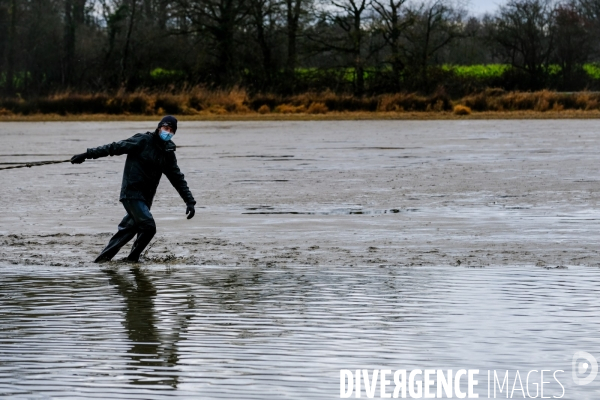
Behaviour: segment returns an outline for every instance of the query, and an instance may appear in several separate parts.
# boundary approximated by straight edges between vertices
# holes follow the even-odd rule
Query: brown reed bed
[[[267,119],[412,119],[495,118],[597,118],[600,113],[600,93],[590,92],[559,93],[545,90],[536,92],[507,92],[497,89],[491,89],[456,99],[451,98],[441,90],[432,95],[426,96],[413,93],[402,93],[360,97],[329,92],[317,93],[307,93],[291,96],[268,94],[249,95],[246,91],[237,88],[229,91],[212,91],[197,87],[185,89],[177,93],[140,90],[135,92],[95,93],[86,94],[67,92],[32,99],[10,98],[0,99],[0,120],[141,120],[165,114],[175,114],[186,120]]]

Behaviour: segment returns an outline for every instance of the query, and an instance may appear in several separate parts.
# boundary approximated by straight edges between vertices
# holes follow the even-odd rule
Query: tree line
[[[213,89],[240,87],[254,93],[294,94],[309,91],[328,91],[361,95],[414,91],[427,94],[441,89],[462,95],[488,87],[497,87],[513,90],[535,90],[546,88],[564,91],[594,89],[597,82],[584,71],[584,65],[600,60],[600,44],[596,39],[600,30],[600,0],[510,0],[499,6],[495,12],[479,16],[472,15],[459,0],[0,0],[0,19],[3,32],[0,36],[0,89],[4,96],[33,96],[68,90],[83,92],[147,89],[177,90],[198,85]],[[508,65],[501,75],[484,78],[459,76],[445,65],[496,64]]]

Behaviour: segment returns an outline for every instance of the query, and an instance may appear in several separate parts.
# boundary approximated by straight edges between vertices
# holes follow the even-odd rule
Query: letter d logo
[[[592,382],[596,378],[598,371],[598,364],[596,359],[591,354],[584,351],[578,351],[573,355],[572,364],[572,374],[573,382],[578,385],[586,385]],[[588,370],[590,371],[588,376],[584,378],[578,376],[585,374]],[[586,359],[584,361],[580,359]]]

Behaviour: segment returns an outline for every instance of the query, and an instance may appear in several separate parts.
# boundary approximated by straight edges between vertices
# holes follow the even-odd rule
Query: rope
[[[24,164],[22,165],[15,165],[8,167],[0,167],[0,170],[6,170],[10,169],[23,168],[25,167],[30,168],[34,166],[38,166],[61,163],[70,162],[70,159],[66,160],[54,161],[45,161],[26,163],[17,162],[13,163],[0,163],[1,164]],[[203,146],[195,146],[191,145],[193,146],[178,146],[178,148],[185,147],[205,147]]]
[[[70,159],[66,160],[56,161],[44,161],[27,163],[23,163],[23,165],[18,165],[7,167],[1,167],[0,170],[14,169],[19,168],[23,168],[25,167],[30,168],[34,166],[38,166],[61,163],[70,162]]]

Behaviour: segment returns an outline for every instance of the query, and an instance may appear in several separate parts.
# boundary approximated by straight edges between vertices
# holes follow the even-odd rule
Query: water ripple
[[[578,387],[569,382],[571,357],[577,349],[600,355],[599,314],[600,269],[588,267],[549,270],[537,267],[471,268],[453,267],[291,267],[287,268],[251,267],[168,267],[86,269],[0,266],[0,395],[18,398],[159,398],[166,397],[263,399],[270,398],[339,398],[339,369],[375,368],[404,369],[480,368],[484,374],[486,370],[562,369],[568,372],[565,398],[597,398],[600,393],[600,382]]]

